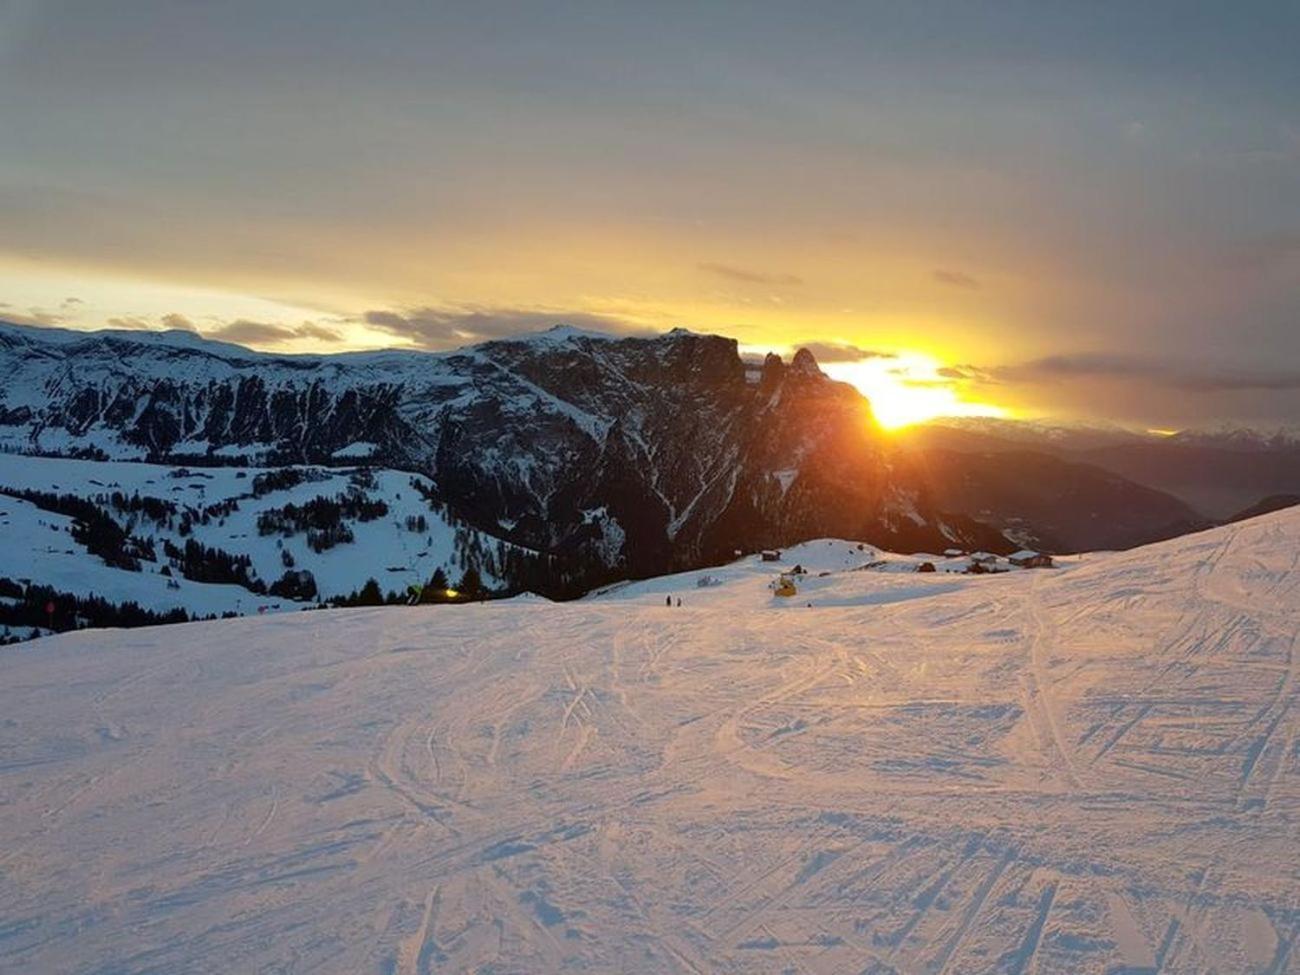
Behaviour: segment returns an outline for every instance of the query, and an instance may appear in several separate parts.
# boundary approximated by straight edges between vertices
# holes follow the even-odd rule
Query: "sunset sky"
[[[1003,410],[1013,414],[1103,418],[1155,427],[1231,422],[1300,423],[1300,3],[1087,3],[430,3],[0,0],[0,320],[72,327],[181,327],[263,349],[319,352],[390,345],[442,349],[558,323],[640,334],[680,326],[734,336],[748,352],[812,345],[827,369],[919,412]]]

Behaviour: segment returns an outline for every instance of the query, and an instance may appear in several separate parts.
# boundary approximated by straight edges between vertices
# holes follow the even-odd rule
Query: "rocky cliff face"
[[[678,330],[659,337],[617,339],[565,328],[446,353],[389,352],[322,356],[275,356],[205,341],[187,333],[72,332],[0,325],[0,446],[16,451],[185,463],[369,463],[415,471],[432,477],[439,497],[482,530],[540,549],[594,560],[615,571],[643,574],[698,564],[744,550],[825,535],[857,538],[898,548],[941,548],[954,543],[1006,548],[1002,535],[968,519],[940,514],[912,464],[895,455],[857,390],[826,378],[805,350],[788,365],[771,355],[761,369],[746,367],[733,340]]]

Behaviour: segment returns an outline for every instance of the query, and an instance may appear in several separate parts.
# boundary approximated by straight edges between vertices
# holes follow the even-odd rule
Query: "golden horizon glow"
[[[849,362],[824,363],[822,370],[833,378],[852,384],[868,399],[877,422],[886,430],[894,430],[943,416],[964,416],[1009,417],[1011,412],[1005,407],[964,399],[954,381],[938,372],[942,365],[938,360],[925,354],[905,352],[889,358],[880,357]]]

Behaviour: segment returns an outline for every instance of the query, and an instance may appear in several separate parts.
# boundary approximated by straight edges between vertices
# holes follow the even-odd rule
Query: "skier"
[[[671,608],[672,606],[672,598],[669,594],[666,598],[665,603],[666,607]]]
[[[681,607],[682,603],[681,601],[681,597],[677,597],[676,601],[676,605],[677,607]]]

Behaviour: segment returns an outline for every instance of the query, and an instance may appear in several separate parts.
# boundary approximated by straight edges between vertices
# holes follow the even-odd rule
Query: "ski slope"
[[[715,572],[722,584],[698,591],[688,577],[628,585],[567,605],[530,599],[466,606],[312,612],[144,630],[74,633],[0,651],[0,970],[18,972],[435,972],[1164,973],[1278,973],[1300,971],[1300,770],[1296,638],[1300,609],[1300,511],[1291,510],[1131,552],[1091,557],[1068,569],[978,577],[851,571],[860,553],[826,542],[792,552],[815,574],[795,600],[770,596],[771,567],[750,560]]]

